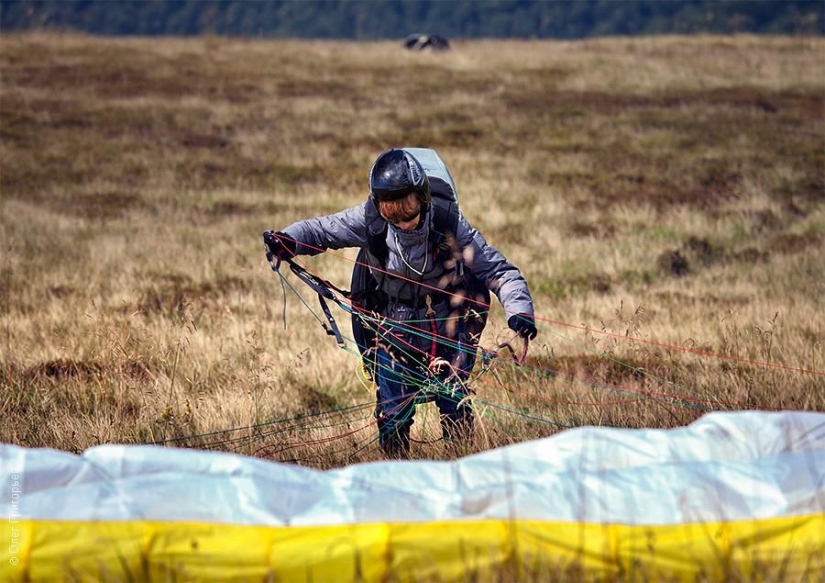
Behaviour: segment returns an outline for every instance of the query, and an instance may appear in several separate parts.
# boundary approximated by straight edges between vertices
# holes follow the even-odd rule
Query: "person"
[[[536,337],[534,306],[527,284],[520,271],[471,226],[454,204],[451,226],[441,239],[434,237],[440,203],[431,196],[430,179],[413,152],[421,149],[390,149],[378,156],[369,173],[370,196],[360,205],[326,216],[296,222],[278,231],[265,231],[263,237],[267,253],[282,259],[317,254],[328,249],[360,247],[376,284],[379,301],[370,302],[370,312],[381,317],[375,319],[374,376],[377,385],[376,412],[379,444],[386,457],[407,458],[410,450],[410,429],[422,387],[438,387],[430,397],[439,409],[443,439],[452,444],[465,443],[473,437],[474,418],[466,382],[474,363],[479,330],[472,336],[464,324],[472,319],[467,315],[483,311],[473,302],[472,282],[483,282],[488,303],[491,290],[505,309],[508,326],[527,342]]]

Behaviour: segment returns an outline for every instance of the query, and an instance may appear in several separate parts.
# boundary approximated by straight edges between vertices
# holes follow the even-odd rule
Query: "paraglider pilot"
[[[363,204],[326,216],[297,222],[279,231],[266,231],[263,235],[267,252],[280,259],[290,259],[296,255],[314,255],[328,249],[361,247],[360,279],[363,290],[353,290],[353,306],[365,314],[373,314],[369,350],[377,389],[377,421],[380,446],[387,457],[407,458],[410,447],[410,428],[422,391],[439,388],[429,394],[439,408],[443,439],[455,444],[471,438],[473,431],[473,411],[465,382],[474,366],[478,340],[485,322],[491,290],[505,308],[508,326],[527,342],[537,335],[531,294],[521,272],[464,219],[448,181],[428,171],[413,153],[432,155],[440,162],[434,151],[417,149],[391,149],[378,156],[369,173],[370,196]]]

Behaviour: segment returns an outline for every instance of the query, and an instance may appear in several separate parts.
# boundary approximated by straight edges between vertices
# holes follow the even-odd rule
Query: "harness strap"
[[[282,259],[289,264],[292,272],[302,281],[317,293],[320,305],[329,325],[321,324],[328,335],[334,336],[339,347],[344,348],[345,344],[343,337],[325,299],[326,298],[331,300],[341,307],[346,310],[347,306],[332,293],[331,288],[345,297],[349,297],[351,293],[339,288],[326,280],[315,276],[299,265],[291,258]],[[281,257],[274,261],[272,255],[267,253],[271,268],[280,275]]]

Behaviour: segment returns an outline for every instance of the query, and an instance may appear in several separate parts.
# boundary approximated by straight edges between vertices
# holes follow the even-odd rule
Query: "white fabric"
[[[712,413],[684,428],[661,430],[586,427],[568,430],[554,436],[481,453],[453,462],[421,461],[368,463],[325,472],[231,454],[150,446],[105,445],[89,449],[81,456],[53,450],[0,445],[0,483],[3,500],[0,516],[41,519],[106,520],[179,520],[268,525],[304,525],[501,518],[660,525],[704,521],[756,519],[825,512],[825,414],[798,412]]]

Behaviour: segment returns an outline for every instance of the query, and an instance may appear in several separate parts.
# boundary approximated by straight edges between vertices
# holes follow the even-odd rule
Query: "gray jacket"
[[[456,239],[459,247],[462,251],[464,265],[497,296],[504,308],[508,319],[515,314],[534,315],[534,309],[527,283],[518,269],[506,260],[502,254],[485,240],[482,234],[472,227],[459,211]],[[409,294],[409,287],[445,289],[452,279],[446,274],[454,270],[448,265],[432,265],[433,250],[429,248],[428,231],[431,227],[431,212],[424,216],[419,228],[413,231],[405,231],[388,224],[386,244],[389,252],[385,270],[400,277],[391,284],[396,286],[393,295],[401,297]],[[327,249],[339,249],[349,247],[368,247],[368,229],[365,203],[330,215],[297,222],[283,230],[298,242],[297,251],[298,255],[315,255]],[[420,282],[423,286],[417,286],[412,282]]]

